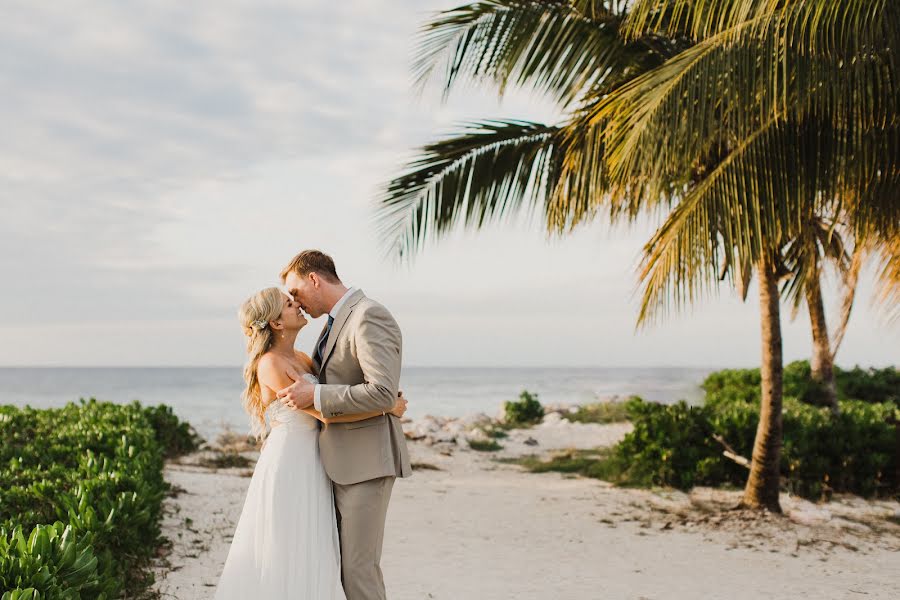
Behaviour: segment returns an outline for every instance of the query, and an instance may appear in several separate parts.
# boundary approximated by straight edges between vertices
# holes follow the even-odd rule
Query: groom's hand
[[[303,379],[301,375],[297,371],[287,374],[295,381],[292,385],[281,390],[277,393],[277,397],[285,400],[285,403],[292,408],[300,410],[306,409],[312,407],[314,403],[314,396],[315,384],[309,382]]]

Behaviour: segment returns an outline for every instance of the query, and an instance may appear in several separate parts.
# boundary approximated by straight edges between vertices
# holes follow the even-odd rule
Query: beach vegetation
[[[498,443],[495,439],[484,440],[470,439],[468,442],[470,448],[477,451],[486,452],[492,452],[501,450],[504,447]]]
[[[544,415],[544,409],[538,399],[538,395],[525,390],[521,392],[518,401],[509,401],[504,403],[505,424],[515,427],[531,426],[537,423],[540,423]]]
[[[629,420],[625,401],[611,401],[580,405],[575,412],[563,411],[562,417],[572,422],[604,424],[622,422]]]
[[[164,458],[196,449],[202,440],[190,427],[179,421],[169,407],[144,407],[137,401],[124,405],[83,399],[62,408],[40,409],[0,405],[0,490],[0,577],[4,590],[19,597],[111,599],[124,596],[133,597],[153,582],[147,566],[160,542],[161,503],[169,488],[163,477]]]
[[[707,382],[731,381],[728,394],[722,394],[722,386],[708,386],[708,403],[692,406],[683,401],[668,405],[649,402],[635,396],[625,404],[633,428],[620,443],[610,448],[557,455],[546,462],[533,457],[521,462],[528,470],[571,472],[607,480],[620,485],[645,487],[664,486],[687,490],[695,486],[740,486],[747,476],[747,457],[752,454],[759,417],[760,404],[753,401],[751,391],[758,388],[757,376],[749,370],[721,372],[711,375]],[[840,413],[834,414],[829,407],[807,403],[796,397],[786,395],[783,414],[784,446],[780,455],[778,488],[812,500],[828,499],[834,493],[852,493],[867,497],[890,497],[900,494],[900,469],[897,436],[900,405],[891,400],[880,402],[852,399],[842,400]]]
[[[781,300],[808,305],[813,336],[810,397],[839,411],[832,367],[849,315],[863,259],[878,255],[880,299],[894,317],[900,290],[900,205],[895,201],[898,187],[897,59],[900,6],[881,0],[865,0],[861,5],[834,0],[789,3],[718,0],[697,7],[693,0],[569,1],[540,3],[500,0],[472,3],[438,13],[424,25],[414,70],[420,84],[439,78],[446,97],[464,81],[490,85],[501,95],[511,86],[532,89],[555,101],[564,117],[557,124],[506,118],[474,122],[456,134],[428,145],[387,186],[380,200],[380,233],[396,256],[409,257],[461,224],[476,229],[518,213],[540,213],[549,233],[561,235],[598,218],[628,223],[647,213],[664,221],[646,245],[639,269],[642,297],[638,323],[643,326],[731,285],[745,301],[753,276],[758,280],[761,352],[758,443],[754,445],[742,506],[777,511],[783,410]],[[845,291],[835,336],[830,338],[822,304],[821,283],[828,267],[838,273]]]
[[[497,426],[492,426],[482,429],[487,437],[494,439],[503,439],[508,437],[508,433],[504,429],[503,427]]]
[[[893,366],[882,368],[864,368],[857,366],[852,369],[845,370],[835,365],[836,392],[839,402],[854,400],[877,403],[886,402],[900,403],[900,372]],[[742,401],[756,404],[760,403],[760,384],[761,378],[759,369],[727,369],[711,373],[701,385],[705,393],[706,405],[715,404],[721,401]],[[813,378],[809,361],[795,361],[785,366],[783,381],[784,394],[805,403],[820,406],[828,406],[817,392],[819,383]]]
[[[216,469],[241,468],[251,467],[254,463],[254,461],[238,452],[225,450],[213,453],[212,455],[202,457],[198,462],[199,465],[207,468]]]

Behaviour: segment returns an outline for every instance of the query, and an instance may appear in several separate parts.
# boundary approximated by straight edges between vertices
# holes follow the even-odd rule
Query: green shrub
[[[863,369],[856,365],[852,370],[846,371],[836,368],[835,375],[839,398],[855,399],[860,401],[877,403],[884,402],[892,402],[900,405],[900,374],[894,366],[883,369]]]
[[[477,451],[490,452],[502,450],[500,449],[504,448],[493,439],[487,440],[475,440],[473,439],[468,442],[470,448]]]
[[[556,455],[545,461],[535,456],[530,456],[503,461],[522,465],[530,471],[538,473],[551,471],[585,476],[615,482],[625,486],[633,484],[623,477],[624,470],[614,450],[609,448],[602,448],[595,450],[571,450]]]
[[[692,407],[683,402],[672,405],[648,403],[636,398],[628,402],[627,409],[634,428],[614,449],[613,454],[605,459],[607,475],[617,482],[641,486],[662,485],[685,489],[698,485],[726,485],[743,486],[747,477],[747,469],[722,456],[723,449],[713,438],[714,433],[722,436],[738,454],[750,459],[759,417],[759,407],[734,395],[731,400],[718,399],[711,405]],[[826,497],[832,492],[849,492],[865,496],[896,494],[900,487],[898,479],[897,432],[891,420],[899,417],[897,405],[891,402],[875,403],[848,400],[842,403],[841,415],[835,416],[826,408],[812,406],[792,398],[785,398],[783,409],[783,446],[781,456],[781,473],[788,487],[796,494],[815,499]]]
[[[163,447],[167,458],[179,456],[192,452],[198,449],[203,441],[201,437],[197,434],[189,423],[180,420],[174,413],[172,408],[164,404],[144,407],[144,413],[156,433],[157,442]]]
[[[77,536],[71,526],[64,526],[61,521],[50,525],[37,525],[26,538],[20,526],[8,533],[4,530],[0,534],[0,585],[6,592],[2,598],[40,598],[71,600],[83,598],[111,598],[115,590],[108,586],[104,587],[98,572],[98,559],[93,555],[91,534]]]
[[[835,379],[839,401],[858,400],[873,403],[893,402],[900,405],[900,373],[893,367],[882,369],[863,369],[858,366],[847,372],[835,366]],[[760,400],[760,369],[719,370],[709,375],[702,384],[706,397],[706,405],[714,405],[720,402],[734,402],[741,401],[758,404]],[[785,366],[783,376],[783,391],[785,397],[791,397],[808,404],[821,405],[823,396],[820,386],[811,379],[811,369],[808,361],[795,361]]]
[[[627,421],[628,417],[626,406],[626,402],[618,401],[613,402],[603,402],[583,405],[578,408],[577,412],[571,413],[566,411],[562,416],[566,419],[573,422],[606,424],[611,423]]]
[[[713,407],[721,403],[735,403],[758,404],[760,400],[760,391],[761,379],[759,369],[727,369],[712,373],[702,382],[701,387],[705,393],[704,406]]]
[[[899,417],[897,405],[891,402],[877,403],[855,400],[842,401],[840,414],[834,417],[827,409],[811,407],[792,399],[786,399],[783,414],[785,435],[782,456],[782,472],[794,493],[811,498],[826,497],[833,491],[855,493],[864,496],[895,494],[900,486],[897,479],[898,457],[897,430],[888,420]]]
[[[512,401],[504,403],[505,417],[506,423],[513,425],[532,425],[541,421],[544,415],[544,411],[543,407],[538,400],[538,396],[527,391],[522,391],[518,401]]]
[[[721,453],[717,444],[710,436],[712,410],[703,406],[690,406],[684,401],[671,405],[644,402],[640,397],[632,397],[625,406],[634,428],[615,448],[615,462],[622,468],[618,478],[620,482],[640,486],[670,486],[686,490],[695,485],[707,485],[728,482],[731,469],[726,460],[717,460]]]
[[[199,440],[184,423],[180,423],[168,407],[145,408],[137,402],[121,405],[89,399],[57,409],[38,410],[28,407],[0,406],[0,484],[0,585],[7,590],[17,590],[27,598],[31,587],[42,598],[113,598],[136,585],[134,578],[158,545],[161,504],[168,487],[163,478],[164,457],[195,448]],[[66,562],[76,547],[78,557],[91,555],[93,567],[78,566],[93,573],[86,583],[73,584],[68,569],[58,565],[53,553],[33,552],[33,548],[58,548]]]

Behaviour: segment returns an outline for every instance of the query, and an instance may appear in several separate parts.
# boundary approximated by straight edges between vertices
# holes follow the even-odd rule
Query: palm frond
[[[799,236],[789,241],[782,252],[782,262],[785,269],[790,275],[782,286],[782,297],[790,302],[792,310],[791,318],[795,319],[806,297],[807,284],[819,285],[827,265],[834,266],[841,275],[850,268],[850,255],[846,250],[844,239],[837,227],[837,222],[829,219],[816,211],[821,208],[811,202],[803,229]]]
[[[896,39],[898,20],[898,6],[894,0],[720,0],[699,2],[695,0],[634,0],[622,31],[630,37],[637,37],[652,32],[668,36],[685,36],[700,41],[726,33],[734,40],[741,36],[767,37],[770,31],[780,31],[780,47],[800,54],[827,55],[836,62],[842,58],[851,58],[884,46],[886,39]]]
[[[604,9],[603,3],[511,0],[489,0],[466,5],[440,13],[422,28],[413,70],[416,83],[420,88],[439,73],[444,83],[444,98],[462,77],[478,82],[488,81],[498,86],[501,96],[509,84],[532,87],[550,94],[564,106],[574,102],[583,91],[594,86],[611,71],[619,71],[637,57],[647,53],[647,47],[627,43],[618,33],[621,16]]]
[[[377,219],[380,237],[388,243],[388,253],[408,259],[430,239],[444,234],[460,223],[477,228],[492,220],[501,218],[515,211],[538,208],[543,211],[549,191],[554,188],[559,168],[558,141],[560,128],[531,122],[511,121],[484,121],[471,124],[460,134],[424,147],[403,173],[388,184],[378,201]]]
[[[860,154],[858,160],[844,164],[847,180],[854,183],[876,171],[877,158],[883,150],[892,151],[898,140],[877,135],[878,131],[896,129],[900,104],[900,91],[890,61],[880,54],[840,67],[809,58],[797,71],[783,68],[776,78],[771,77],[767,64],[775,51],[772,46],[762,47],[758,44],[723,46],[715,39],[710,39],[683,52],[660,67],[630,82],[614,92],[595,111],[592,125],[603,124],[596,134],[606,136],[611,170],[617,179],[632,181],[643,178],[661,185],[697,166],[697,158],[715,152],[721,144],[738,144],[768,119],[792,117],[829,118],[834,135],[821,141],[834,147],[836,155],[847,156],[871,141],[881,141],[883,148],[877,152]],[[654,199],[662,190],[652,186],[646,191]],[[792,83],[782,85],[782,78]]]
[[[818,165],[814,157],[806,155],[802,150],[809,147],[807,137],[816,134],[812,127],[771,119],[720,160],[713,169],[679,196],[678,204],[645,248],[645,256],[640,271],[640,279],[644,287],[639,323],[649,321],[657,311],[664,313],[700,299],[719,280],[729,277],[732,285],[739,285],[746,272],[737,266],[755,264],[764,253],[779,249],[805,233],[807,211],[797,208],[818,197],[815,180],[818,175]]]
[[[879,269],[877,278],[878,286],[876,301],[884,311],[888,321],[895,322],[900,320],[900,237],[894,237],[890,242],[881,246],[880,250]]]

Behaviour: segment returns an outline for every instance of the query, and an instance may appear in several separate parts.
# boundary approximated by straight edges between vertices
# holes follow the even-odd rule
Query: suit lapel
[[[362,290],[358,290],[351,296],[350,296],[336,317],[330,333],[322,356],[322,360],[319,371],[321,374],[336,344],[336,341],[354,308],[365,296]]]

